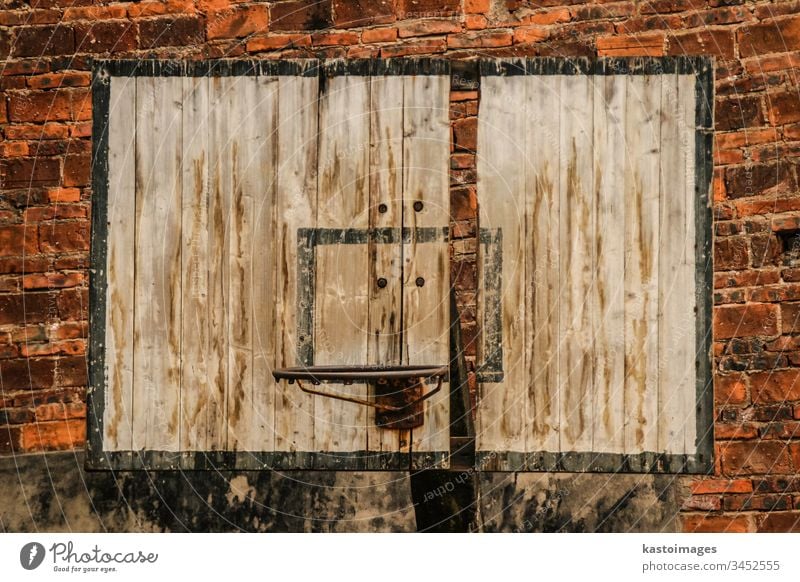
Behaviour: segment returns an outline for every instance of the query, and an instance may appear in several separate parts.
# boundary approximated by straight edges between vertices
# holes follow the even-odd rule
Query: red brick
[[[23,286],[25,290],[46,289],[72,287],[78,286],[84,283],[86,277],[81,273],[62,273],[35,274],[25,275],[23,278]]]
[[[77,188],[53,188],[48,190],[48,198],[51,203],[63,203],[76,202],[80,201],[80,190]]]
[[[62,323],[53,324],[47,327],[47,338],[54,340],[78,339],[87,337],[88,330],[88,326],[87,322],[60,322]]]
[[[728,516],[718,515],[692,514],[687,514],[682,516],[683,526],[683,531],[689,533],[742,533],[754,531],[754,525],[751,517],[747,515],[732,515]]]
[[[125,5],[115,5],[113,6],[100,6],[70,7],[66,8],[63,13],[63,20],[99,20],[118,19],[125,18],[127,11]]]
[[[61,21],[61,13],[56,10],[43,9],[45,10],[21,10],[17,11],[9,10],[4,10],[0,11],[0,26],[26,25],[41,24],[55,24]]]
[[[48,293],[26,293],[15,295],[0,295],[0,325],[29,323],[40,322],[57,317],[58,313],[55,297]]]
[[[84,355],[86,352],[86,344],[84,340],[69,340],[60,342],[39,344],[34,343],[24,344],[20,347],[22,357],[28,357],[59,355]]]
[[[129,5],[127,9],[128,16],[135,18],[168,14],[181,14],[193,13],[195,8],[193,0],[172,0],[160,1],[147,1]]]
[[[464,25],[467,30],[480,30],[484,29],[488,27],[488,21],[486,17],[482,15],[468,14],[464,17]]]
[[[17,256],[34,254],[38,253],[38,246],[35,233],[35,228],[28,225],[11,225],[7,226],[0,226],[0,256]]]
[[[278,2],[271,5],[270,12],[270,29],[274,31],[310,31],[327,29],[333,25],[333,17],[331,0],[296,0],[285,2]]]
[[[303,46],[311,46],[311,37],[307,34],[283,34],[281,35],[273,35],[266,37],[259,37],[248,40],[247,45],[247,52],[253,52],[270,51]]]
[[[737,273],[726,272],[715,274],[715,288],[747,287],[759,285],[773,284],[779,282],[782,274],[776,270],[763,270],[754,270]]]
[[[128,21],[115,21],[111,22],[102,22],[82,23],[75,25],[76,53],[118,53],[132,51],[137,48],[137,42],[136,27]]]
[[[423,39],[425,40],[414,41],[398,44],[385,46],[381,48],[381,58],[394,58],[413,55],[421,55],[445,52],[447,46],[445,39]]]
[[[207,17],[207,39],[232,38],[241,38],[256,33],[268,31],[269,21],[269,10],[265,4],[248,6],[239,6],[220,11],[210,12]]]
[[[477,211],[478,205],[476,187],[473,185],[455,188],[451,188],[450,193],[450,201],[451,221],[473,219],[477,217]]]
[[[12,55],[16,57],[36,57],[62,55],[68,55],[74,53],[74,38],[72,29],[61,25],[54,26],[32,26],[20,27],[16,29],[16,36],[12,48]]]
[[[696,495],[706,494],[727,493],[749,493],[753,491],[752,482],[748,479],[736,479],[732,480],[724,479],[706,479],[693,482],[691,486],[692,493]]]
[[[756,495],[749,494],[745,495],[728,495],[724,496],[723,511],[778,511],[791,509],[792,499],[790,495]]]
[[[35,89],[48,89],[66,87],[82,87],[89,86],[91,81],[91,74],[87,72],[77,71],[48,73],[28,78],[27,83],[28,87]]]
[[[800,16],[793,17],[746,26],[738,29],[737,34],[740,54],[742,58],[773,53],[782,53],[800,49]]]
[[[800,532],[800,512],[795,511],[793,512],[770,512],[757,518],[757,532],[787,533],[792,532]]]
[[[523,18],[524,24],[547,25],[551,25],[570,21],[572,17],[568,8],[558,8],[554,9],[538,12]]]
[[[782,333],[787,334],[796,333],[800,333],[800,303],[783,303],[781,306]]]
[[[86,418],[86,405],[81,402],[55,402],[53,403],[48,403],[37,406],[34,410],[34,417],[37,422],[42,422],[82,418]]]
[[[83,186],[87,186],[90,184],[91,164],[91,154],[81,154],[79,155],[69,155],[65,157],[62,185],[68,187]]]
[[[757,374],[753,374],[750,379],[751,390],[753,397],[753,402],[761,404],[778,402],[779,404],[788,400],[800,400],[800,370],[774,370],[769,372],[762,372]]]
[[[786,444],[775,441],[736,441],[727,443],[721,448],[723,474],[730,475],[775,474],[793,473],[793,469]]]
[[[415,21],[405,22],[397,27],[399,37],[403,38],[433,35],[447,34],[462,31],[461,23],[452,19],[429,19]]]
[[[675,33],[669,35],[667,54],[672,55],[713,55],[727,59],[733,59],[735,55],[734,48],[734,39],[733,32],[729,30],[715,29],[713,30],[703,30],[696,32]]]
[[[715,402],[719,405],[735,405],[747,403],[747,383],[745,377],[739,374],[733,375],[721,375],[717,374],[714,379],[714,384]]]
[[[199,44],[204,41],[204,27],[201,18],[181,16],[179,17],[165,17],[138,21],[140,48],[146,49],[167,46],[185,46]]]
[[[746,268],[749,264],[748,241],[747,237],[730,237],[716,240],[714,246],[714,266],[715,270],[734,270]]]
[[[459,35],[449,35],[447,41],[448,48],[492,48],[510,46],[513,41],[513,36],[511,32],[501,31],[487,31],[485,32],[469,32]]]
[[[491,5],[491,0],[464,0],[464,12],[468,14],[485,14],[489,12]]]
[[[780,137],[777,130],[773,128],[754,129],[746,128],[735,132],[721,133],[715,133],[715,144],[720,149],[730,149],[762,144],[778,141]]]
[[[598,38],[596,42],[598,56],[662,56],[664,52],[665,34],[660,32],[637,35],[618,35]]]
[[[355,32],[323,32],[319,33],[315,33],[311,35],[311,41],[313,46],[346,46],[355,44],[359,42],[359,35]]]
[[[719,131],[726,131],[762,125],[764,117],[762,108],[761,97],[756,95],[731,98],[717,101],[715,109],[715,117],[716,129]]]
[[[46,253],[65,252],[89,249],[89,224],[85,222],[57,222],[41,225],[39,228],[39,236],[41,251]]]
[[[792,91],[772,94],[768,94],[766,99],[769,119],[772,125],[783,125],[800,121],[800,96],[796,90]]]
[[[797,184],[793,168],[785,162],[766,164],[750,164],[742,166],[728,167],[725,174],[726,190],[729,198],[737,198],[771,194],[778,195],[795,191]]]
[[[9,101],[9,116],[12,121],[33,122],[58,121],[74,121],[91,119],[91,95],[86,89],[65,89],[55,91],[37,92],[26,94],[14,94]]]
[[[84,288],[76,288],[72,289],[67,289],[57,294],[57,303],[59,316],[63,320],[86,320],[88,315],[87,309],[88,305],[88,290]]]
[[[61,139],[68,137],[69,129],[67,126],[57,123],[47,123],[43,125],[8,125],[4,130],[7,139],[34,140]]]
[[[15,157],[23,157],[29,155],[29,148],[27,142],[16,141],[7,141],[5,142],[0,142],[0,157],[4,157],[8,158]]]
[[[70,137],[77,138],[86,138],[91,137],[92,129],[92,124],[87,122],[82,123],[78,123],[74,124],[69,127],[69,133]]]
[[[49,206],[40,206],[27,208],[24,213],[24,220],[28,223],[40,222],[61,219],[87,218],[88,214],[88,210],[86,206],[71,204],[56,204]]]
[[[449,16],[455,16],[461,14],[461,0],[396,0],[399,12],[399,17],[404,19],[419,18],[425,18]]]
[[[398,37],[398,29],[393,27],[389,28],[367,29],[362,32],[361,41],[364,43],[391,42],[395,41]]]
[[[394,22],[397,18],[394,0],[333,0],[333,26],[340,28],[345,28],[365,26],[380,24],[388,24]]]
[[[769,304],[750,304],[746,305],[721,306],[714,309],[714,338],[723,339],[737,337],[762,336],[771,336],[778,335],[778,306]]]
[[[83,446],[86,438],[86,423],[82,420],[70,420],[55,422],[47,422],[24,425],[22,429],[21,442],[21,449],[26,452],[39,452],[44,451],[67,450]]]
[[[3,374],[4,386],[5,391],[48,389],[59,386],[85,386],[87,382],[87,371],[85,358],[81,356],[67,356],[56,358],[25,358],[10,360],[0,360],[0,370]]]
[[[524,26],[515,29],[513,35],[514,43],[519,44],[534,43],[546,40],[549,36],[549,32],[545,29],[539,26]]]
[[[724,9],[716,9],[694,12],[686,16],[683,26],[685,28],[694,28],[707,27],[717,25],[734,24],[753,19],[748,9],[740,6],[732,6]]]
[[[457,150],[465,151],[475,151],[477,144],[477,139],[478,121],[476,117],[456,120],[453,124],[454,143]]]

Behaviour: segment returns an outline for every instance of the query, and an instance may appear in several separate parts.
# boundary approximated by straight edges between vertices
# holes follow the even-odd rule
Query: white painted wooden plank
[[[592,453],[622,453],[624,449],[624,345],[625,305],[624,289],[625,249],[624,229],[626,209],[624,197],[624,167],[621,162],[625,156],[625,107],[626,87],[625,76],[599,75],[594,77],[595,91],[594,114],[594,186],[596,219],[595,250],[596,284],[593,288],[594,329],[595,333]]]
[[[185,130],[182,137],[182,264],[181,287],[182,304],[181,347],[181,450],[190,451],[207,450],[207,408],[212,395],[209,373],[210,345],[216,330],[211,327],[209,319],[208,289],[210,265],[209,249],[208,185],[209,151],[209,79],[204,77],[185,77],[183,81],[183,126]]]
[[[270,451],[274,450],[275,400],[278,388],[272,374],[276,350],[277,248],[276,241],[277,201],[276,182],[279,144],[277,131],[279,110],[278,97],[279,77],[255,77],[255,102],[248,111],[248,122],[255,130],[250,136],[250,152],[248,180],[244,182],[254,201],[253,249],[251,258],[253,339],[253,380],[251,425],[248,437],[243,443],[243,449],[255,451]]]
[[[590,299],[593,282],[594,238],[593,177],[592,142],[593,92],[589,77],[584,75],[560,75],[561,134],[560,147],[560,233],[561,249],[559,270],[561,285],[560,319],[561,331],[559,364],[561,385],[560,410],[560,448],[562,452],[589,450],[591,446],[592,426],[592,394],[594,381],[592,304]]]
[[[403,76],[386,76],[371,78],[370,100],[370,229],[398,229],[402,226],[403,126]],[[399,240],[393,243],[371,241],[369,245],[370,270],[368,274],[369,296],[369,313],[367,359],[368,364],[399,365],[401,360],[402,247]],[[367,427],[367,451],[398,452],[400,440],[410,442],[409,430],[381,429],[375,425],[375,410],[369,410]],[[381,289],[376,283],[379,277],[387,280],[387,286]]]
[[[319,132],[319,170],[317,228],[340,229],[367,229],[369,225],[369,77],[336,76],[328,80],[326,91],[320,95]],[[316,251],[315,348],[314,361],[316,365],[363,364],[367,358],[367,338],[369,285],[367,278],[369,271],[368,244],[318,244]],[[369,416],[364,406],[325,397],[316,397],[314,434],[316,450],[323,452],[366,450],[366,426]],[[364,384],[357,383],[349,385],[327,384],[325,389],[365,399],[368,391]]]
[[[161,451],[177,451],[180,443],[180,370],[181,308],[180,285],[181,263],[181,172],[180,168],[182,79],[175,77],[164,78],[142,77],[137,79],[137,127],[136,150],[137,191],[136,202],[136,328],[134,342],[134,448]]]
[[[525,195],[526,237],[522,246],[526,249],[525,378],[523,385],[528,390],[527,405],[526,450],[530,452],[557,452],[559,448],[559,347],[560,328],[559,305],[561,291],[559,281],[559,254],[561,249],[559,227],[560,108],[552,106],[559,101],[559,79],[554,76],[532,76],[527,78],[524,122],[523,127],[526,137],[526,158]]]
[[[115,77],[110,82],[109,141],[109,171],[108,214],[106,325],[106,367],[107,387],[105,396],[103,448],[108,451],[131,450],[132,438],[134,377],[133,371],[134,301],[134,268],[135,222],[130,219],[135,213],[135,188],[136,82],[133,78]]]
[[[403,257],[404,262],[403,305],[404,356],[408,364],[443,364],[449,362],[449,330],[450,282],[448,244],[442,241],[421,244],[416,241],[416,228],[443,228],[449,224],[449,155],[450,149],[449,76],[408,76],[404,82],[404,151],[403,225],[411,231],[411,242],[404,244]],[[449,451],[449,388],[446,384],[440,392],[425,402],[424,426],[412,430],[411,452]],[[421,202],[423,207],[419,211],[414,208],[414,202]]]
[[[483,269],[501,269],[502,292],[500,298],[484,297],[484,309],[501,309],[503,346],[488,346],[489,350],[502,347],[504,378],[502,382],[482,384],[479,410],[478,451],[524,451],[526,447],[526,433],[530,428],[527,412],[528,382],[525,351],[526,306],[526,253],[528,249],[526,227],[527,199],[530,193],[526,187],[526,136],[532,129],[524,112],[527,78],[523,76],[504,77],[488,76],[483,82],[479,119],[477,168],[479,195],[485,202],[481,204],[479,221],[482,229],[500,230],[502,234],[502,265],[484,263]]]
[[[318,77],[290,77],[279,77],[278,109],[278,162],[276,195],[277,227],[276,319],[276,349],[275,368],[299,365],[297,336],[298,310],[308,310],[310,306],[299,302],[297,262],[298,258],[298,229],[313,227],[317,209],[317,173]],[[317,450],[314,441],[314,397],[301,392],[296,385],[281,382],[277,386],[278,393],[275,399],[275,451],[309,452]]]
[[[229,225],[233,184],[231,162],[231,130],[228,107],[233,89],[234,79],[226,77],[214,77],[209,80],[209,145],[210,149],[208,231],[207,259],[208,263],[208,319],[211,339],[207,370],[211,390],[206,406],[206,435],[207,451],[225,450],[227,446],[227,399],[229,388],[228,358],[230,341],[229,332],[228,298],[230,229]]]
[[[626,119],[625,205],[627,211],[625,218],[625,374],[625,451],[630,454],[657,450],[658,360],[658,266],[660,107],[660,77],[632,75],[627,78]]]

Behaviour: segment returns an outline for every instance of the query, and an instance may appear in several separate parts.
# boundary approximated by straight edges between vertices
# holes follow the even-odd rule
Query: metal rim
[[[365,382],[373,382],[381,380],[389,380],[419,378],[443,378],[447,376],[449,369],[447,365],[418,365],[396,366],[364,365],[339,365],[337,366],[323,366],[293,367],[276,369],[272,373],[275,380],[305,380],[318,383],[328,381]]]

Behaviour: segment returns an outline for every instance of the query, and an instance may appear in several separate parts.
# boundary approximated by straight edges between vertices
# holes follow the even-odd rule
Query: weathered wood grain
[[[310,310],[312,306],[299,302],[301,291],[298,287],[298,230],[314,224],[317,206],[317,177],[318,77],[280,77],[278,91],[278,164],[276,180],[276,215],[279,219],[276,235],[277,257],[276,288],[276,341],[275,368],[299,365],[297,322],[303,311]],[[302,392],[295,386],[282,382],[277,384],[277,394],[275,400],[275,451],[314,452],[315,398]],[[313,338],[302,338],[310,343]]]
[[[624,225],[627,211],[624,198],[624,165],[626,141],[625,128],[626,86],[625,77],[616,75],[595,76],[594,81],[594,195],[596,223],[594,260],[596,281],[592,292],[592,308],[594,312],[594,370],[592,434],[592,451],[599,453],[624,453],[624,432],[625,416],[624,405],[625,383],[624,375],[625,301],[625,252]]]
[[[320,95],[319,130],[319,177],[316,228],[367,229],[369,225],[369,78],[340,76],[327,79],[327,87]],[[368,330],[369,266],[368,246],[364,244],[345,244],[321,244],[316,247],[315,329],[314,364],[319,365],[363,364],[367,359]],[[315,402],[314,447],[324,452],[365,450],[368,416],[364,406],[319,396]],[[365,384],[358,383],[349,385],[327,384],[326,390],[365,399],[367,395]]]
[[[134,338],[134,421],[133,448],[176,452],[180,445],[180,383],[181,297],[179,292],[181,268],[181,174],[180,170],[182,82],[181,78],[137,78],[136,141],[136,277],[134,287],[136,316]]]
[[[526,229],[526,206],[529,195],[526,174],[527,123],[520,123],[520,112],[525,120],[525,95],[529,79],[523,76],[507,77],[488,77],[483,84],[484,104],[479,113],[484,131],[478,131],[478,186],[486,203],[480,205],[480,223],[482,228],[500,229],[502,233],[502,264],[483,263],[483,269],[499,269],[503,287],[499,303],[503,332],[503,353],[504,383],[482,385],[477,441],[479,450],[526,451],[526,433],[530,430],[528,412],[528,386],[529,379],[525,359],[526,348],[525,327],[528,315],[525,297],[527,284],[526,269],[527,234]],[[507,386],[520,387],[514,390],[506,390]],[[488,346],[489,350],[501,346]]]
[[[560,235],[561,247],[559,271],[561,290],[560,313],[559,368],[562,394],[560,400],[560,451],[580,451],[591,449],[592,423],[592,399],[594,379],[594,349],[592,301],[595,228],[592,143],[593,111],[593,91],[590,77],[583,75],[560,75],[560,144],[561,160],[559,180]]]
[[[370,84],[369,223],[374,232],[381,232],[385,229],[395,229],[399,233],[402,223],[403,193],[403,77],[399,76],[372,77]],[[367,333],[367,364],[401,365],[402,285],[402,247],[400,239],[389,241],[371,236],[368,244],[369,262],[368,284],[369,290],[369,319]],[[366,450],[378,452],[396,452],[410,442],[409,430],[383,429],[375,426],[375,410],[368,410]],[[386,286],[382,288],[376,282],[381,278],[386,280]]]
[[[625,206],[628,211],[625,215],[625,406],[626,425],[624,434],[625,452],[631,454],[657,449],[658,357],[658,290],[659,258],[658,254],[659,216],[659,163],[661,84],[657,75],[627,76],[626,121]],[[633,466],[634,471],[647,468]]]
[[[417,239],[418,229],[428,227],[441,228],[449,224],[449,153],[450,135],[449,112],[449,76],[408,76],[404,79],[403,204],[403,227],[410,232],[410,239],[403,247],[403,325],[404,361],[409,364],[444,364],[449,362],[449,299],[450,281],[448,244],[443,240],[421,243]],[[411,452],[440,452],[449,450],[449,386],[445,385],[440,392],[425,402],[424,425],[411,431]]]
[[[560,146],[560,109],[552,106],[559,98],[559,81],[557,77],[543,76],[527,77],[526,110],[526,171],[524,208],[526,227],[526,241],[521,245],[525,252],[526,269],[525,286],[526,315],[525,320],[525,385],[528,391],[527,406],[526,451],[559,451],[560,410],[559,367],[560,311],[559,304],[561,295],[559,273],[561,245],[559,228],[560,220],[559,174]]]
[[[131,218],[135,213],[135,159],[136,115],[136,80],[127,78],[116,78],[111,81],[110,94],[108,161],[109,165],[107,270],[106,331],[106,371],[107,385],[103,429],[103,449],[112,451],[131,450],[132,440],[134,379],[133,365],[134,309],[134,271],[135,223]]]

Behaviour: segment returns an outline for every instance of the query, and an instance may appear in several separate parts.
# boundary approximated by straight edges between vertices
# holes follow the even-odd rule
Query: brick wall
[[[111,3],[86,0],[6,0],[0,13],[0,133],[0,454],[66,449],[83,445],[85,416],[90,153],[91,137],[88,61],[91,57],[207,58],[255,55],[261,58],[445,56],[449,57],[546,55],[559,56],[712,54],[716,56],[715,251],[715,328],[717,468],[713,479],[685,479],[693,494],[684,505],[683,524],[686,531],[800,531],[800,368],[800,236],[800,192],[797,185],[800,156],[800,100],[796,75],[800,66],[800,1],[690,0],[613,1],[547,0],[287,0],[264,3],[221,0],[179,0]],[[475,239],[477,203],[474,157],[478,92],[468,85],[454,87],[451,108],[454,136],[452,158],[453,266],[466,338],[474,338]]]

